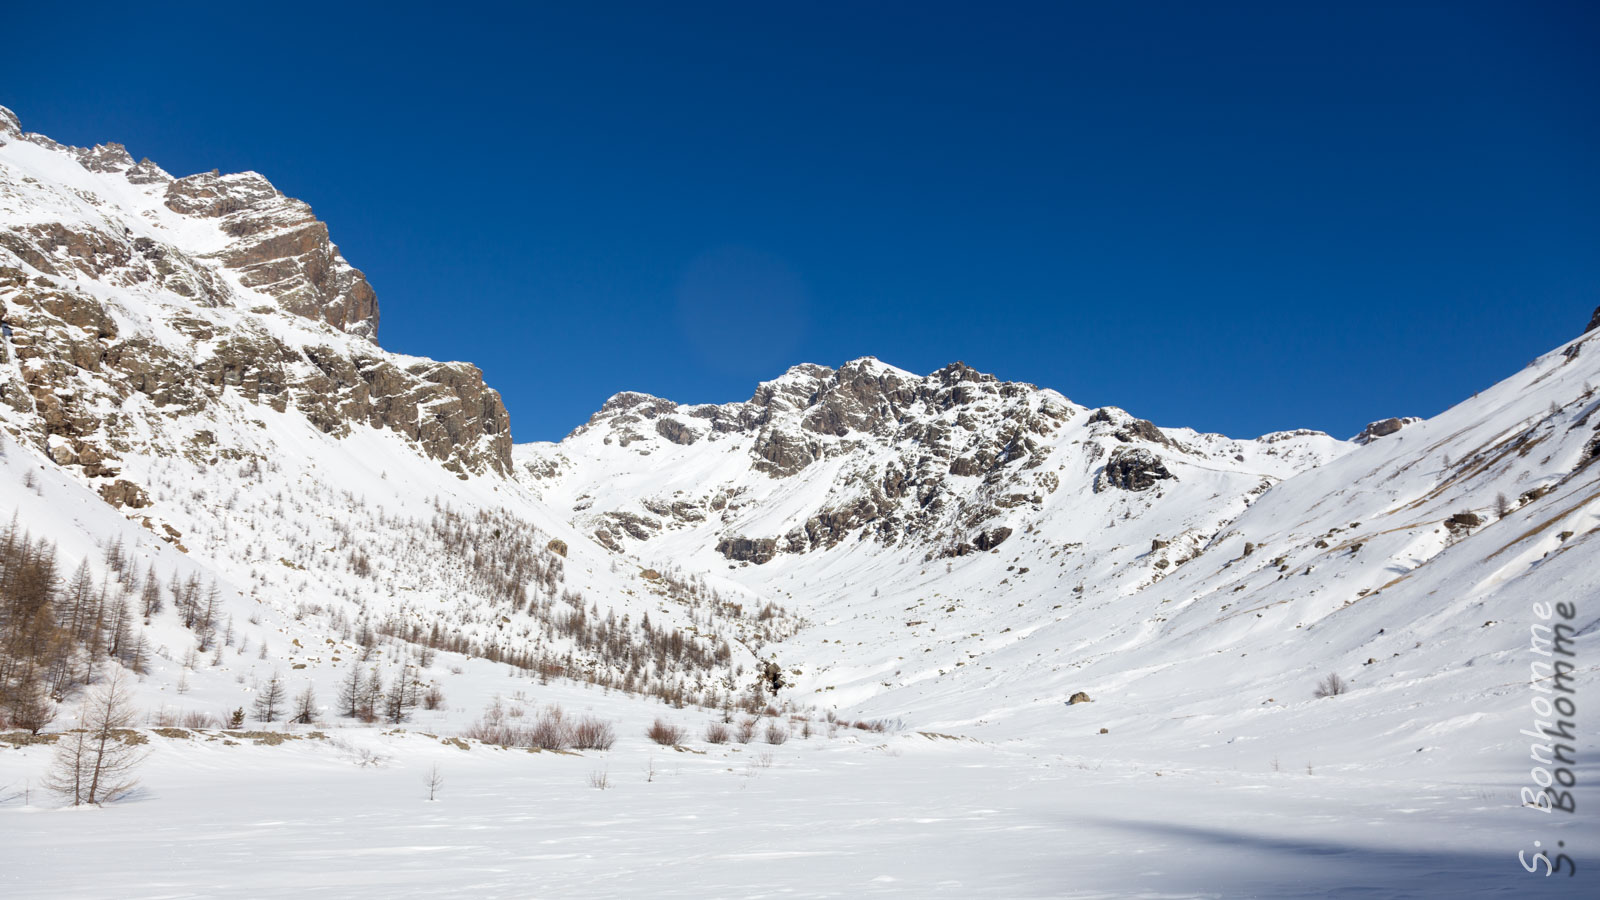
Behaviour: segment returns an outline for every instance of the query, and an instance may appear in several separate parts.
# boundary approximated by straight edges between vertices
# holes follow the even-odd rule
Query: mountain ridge
[[[1059,711],[1071,696],[1087,693],[1116,753],[1188,753],[1212,766],[1228,764],[1214,733],[1261,734],[1286,753],[1313,753],[1333,740],[1321,706],[1294,697],[1326,671],[1344,673],[1358,688],[1339,703],[1378,734],[1361,753],[1403,775],[1420,765],[1415,709],[1425,702],[1485,746],[1513,743],[1491,728],[1521,702],[1502,686],[1521,679],[1509,629],[1527,596],[1593,594],[1599,525],[1600,333],[1590,329],[1434,418],[1378,420],[1350,441],[1300,429],[1245,440],[1152,424],[1116,407],[1087,408],[1050,389],[998,379],[957,362],[921,376],[872,358],[794,366],[733,404],[680,404],[632,391],[617,394],[559,443],[512,444],[506,409],[475,367],[393,354],[376,345],[376,312],[324,243],[326,228],[253,177],[205,175],[169,196],[177,181],[107,145],[81,152],[22,134],[6,117],[0,149],[0,407],[0,508],[122,596],[147,584],[174,600],[135,629],[150,645],[148,697],[191,681],[219,709],[286,670],[327,697],[358,663],[439,687],[459,668],[532,683],[563,679],[682,709],[768,702],[750,674],[777,670],[784,702],[996,741],[1079,740],[1088,729]],[[216,615],[177,617],[172,582],[216,584]],[[497,689],[475,682],[464,709],[487,705]],[[1472,762],[1460,749],[1439,754],[1461,768]]]

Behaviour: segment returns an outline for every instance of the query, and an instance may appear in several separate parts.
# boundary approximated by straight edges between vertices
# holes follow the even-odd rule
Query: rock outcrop
[[[1114,489],[1135,495],[1094,504],[1117,504],[1116,516],[1162,501],[1158,484],[1173,483],[1191,461],[1211,471],[1228,471],[1240,492],[1261,492],[1265,474],[1281,477],[1349,447],[1317,431],[1277,432],[1250,442],[1162,428],[1111,406],[1091,411],[1031,384],[1002,381],[958,361],[922,377],[866,356],[837,367],[801,364],[758,386],[746,402],[682,406],[644,393],[618,393],[560,444],[519,447],[518,470],[546,497],[571,510],[573,524],[616,551],[688,531],[727,561],[760,564],[782,555],[820,552],[860,541],[904,549],[925,561],[990,552],[1026,533],[1052,503],[1081,503],[1083,496]]]
[[[1140,447],[1126,449],[1120,448],[1111,455],[1096,482],[1096,492],[1114,487],[1129,491],[1143,491],[1154,487],[1159,481],[1176,477],[1168,470],[1161,458],[1148,449]]]
[[[748,562],[760,565],[770,561],[776,554],[776,541],[770,538],[750,539],[739,537],[729,537],[719,542],[715,550],[731,560]]]
[[[252,172],[222,175],[214,171],[172,180],[167,184],[164,201],[167,208],[187,216],[216,219],[218,228],[234,240],[212,256],[237,274],[245,286],[272,297],[286,311],[376,341],[379,317],[376,295],[362,273],[349,265],[331,242],[326,225],[315,218],[309,205],[281,194],[264,177]]]
[[[457,474],[510,471],[511,437],[505,407],[475,366],[394,356],[377,348],[377,297],[360,272],[347,264],[307,205],[284,196],[255,173],[174,178],[146,160],[136,163],[120,144],[75,149],[21,130],[14,115],[0,107],[0,199],[23,214],[0,220],[0,323],[5,332],[0,398],[5,428],[98,484],[109,503],[136,508],[146,501],[136,484],[117,479],[125,452],[181,452],[218,456],[251,452],[249,447],[193,440],[196,418],[226,418],[243,405],[300,414],[320,431],[342,438],[361,426],[392,430],[412,440],[421,452]],[[95,192],[48,180],[63,162],[76,163],[122,200],[113,205]]]
[[[1408,425],[1421,421],[1418,417],[1394,417],[1369,423],[1353,440],[1356,444],[1367,444],[1377,439],[1396,433]]]

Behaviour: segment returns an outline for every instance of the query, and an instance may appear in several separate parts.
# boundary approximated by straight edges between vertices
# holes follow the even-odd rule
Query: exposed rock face
[[[1462,512],[1453,514],[1445,520],[1445,527],[1453,533],[1463,533],[1482,525],[1484,520],[1480,515],[1470,512]]]
[[[1115,439],[1123,443],[1129,443],[1139,440],[1170,446],[1176,446],[1172,440],[1159,428],[1149,421],[1136,418],[1113,408],[1100,408],[1091,413],[1088,420],[1091,423],[1104,423],[1111,426],[1108,433]]]
[[[192,441],[188,419],[228,415],[242,404],[302,415],[322,432],[342,437],[358,426],[389,429],[412,439],[423,453],[455,472],[510,472],[509,420],[500,398],[474,366],[391,356],[375,346],[378,315],[375,295],[360,273],[345,262],[307,206],[284,196],[256,173],[173,178],[148,161],[135,163],[120,144],[75,149],[20,130],[9,111],[0,110],[0,206],[31,211],[26,215],[0,220],[0,317],[10,348],[0,360],[0,406],[7,429],[90,479],[106,479],[100,488],[110,503],[135,507],[144,502],[137,486],[117,479],[120,455],[130,451],[191,452],[215,456],[250,452],[250,448]],[[92,192],[51,182],[47,176],[72,160],[124,199],[114,207]],[[231,270],[244,289],[232,285],[223,270]]]
[[[110,483],[104,484],[98,489],[102,497],[113,506],[120,508],[124,507],[136,509],[148,506],[150,501],[145,491],[141,487],[124,480],[118,479]]]
[[[684,445],[691,445],[700,437],[697,433],[679,420],[671,418],[661,418],[656,421],[656,432],[674,443]]]
[[[1600,307],[1597,307],[1592,315],[1591,319],[1588,324],[1583,333],[1587,334],[1588,332],[1593,331],[1600,327]]]
[[[769,428],[760,433],[753,447],[755,459],[753,466],[756,470],[778,478],[794,475],[818,459],[820,453],[824,452],[822,444],[809,441],[800,436],[775,428]]]
[[[1158,481],[1174,477],[1160,457],[1143,447],[1113,451],[1096,483],[1096,491],[1113,487],[1131,491],[1143,491],[1155,486]]]
[[[959,557],[974,553],[988,552],[997,548],[1008,538],[1012,535],[1013,529],[1006,526],[1000,526],[987,530],[981,531],[974,535],[971,541],[963,541],[945,549],[938,555],[944,557]]]
[[[351,267],[330,241],[326,225],[315,219],[308,204],[283,196],[264,177],[252,172],[224,175],[213,172],[172,180],[166,187],[165,206],[187,216],[218,219],[218,227],[235,241],[214,256],[239,274],[242,284],[275,298],[286,311],[311,319],[323,321],[342,331],[376,340],[378,325],[377,297],[361,272]]]
[[[804,363],[759,386],[747,402],[683,406],[642,393],[619,393],[557,447],[531,446],[518,451],[519,470],[548,498],[573,511],[573,521],[613,550],[683,531],[699,533],[704,545],[737,562],[766,562],[778,554],[810,554],[858,541],[905,548],[926,561],[992,551],[1027,528],[1060,494],[1085,495],[1115,487],[1133,493],[1149,492],[1138,505],[1157,502],[1165,493],[1148,489],[1176,478],[1183,462],[1204,460],[1204,468],[1236,470],[1261,465],[1260,474],[1239,474],[1239,490],[1260,493],[1267,472],[1278,478],[1348,447],[1317,431],[1278,432],[1247,443],[1184,430],[1183,438],[1114,407],[1088,411],[1058,394],[1024,383],[1003,381],[958,362],[921,377],[868,357],[834,368]],[[643,494],[605,473],[636,473]],[[780,521],[759,512],[782,508]]]
[[[770,538],[754,539],[733,537],[725,539],[718,543],[715,549],[729,559],[760,564],[770,561],[776,554],[776,541]]]
[[[1367,425],[1360,434],[1353,439],[1357,444],[1367,444],[1379,438],[1394,434],[1406,426],[1422,420],[1415,417],[1403,417],[1401,418],[1390,418],[1373,422]]]

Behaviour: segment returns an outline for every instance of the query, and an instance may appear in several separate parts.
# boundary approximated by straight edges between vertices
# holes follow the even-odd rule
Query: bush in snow
[[[685,737],[685,730],[678,726],[668,723],[661,719],[656,719],[646,732],[647,736],[656,743],[666,746],[678,746]]]
[[[1315,697],[1320,698],[1332,697],[1345,693],[1348,689],[1348,685],[1338,674],[1334,673],[1328,675],[1318,683],[1314,693]]]
[[[744,718],[739,724],[736,734],[737,740],[742,743],[750,743],[756,733],[757,721],[753,718]]]
[[[593,717],[584,717],[576,722],[571,728],[572,746],[578,749],[610,750],[615,741],[615,730],[609,722]]]

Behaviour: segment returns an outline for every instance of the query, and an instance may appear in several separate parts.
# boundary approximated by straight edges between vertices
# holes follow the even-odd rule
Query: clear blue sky
[[[507,398],[517,440],[558,439],[618,390],[641,390],[686,402],[737,401],[796,361],[832,364],[867,354],[922,373],[958,359],[1002,377],[1055,388],[1082,404],[1117,404],[1156,422],[1243,435],[1308,426],[1347,436],[1375,417],[1435,413],[1579,332],[1600,298],[1600,4],[1533,3],[664,4],[424,5],[25,3],[8,7],[0,56],[0,98],[29,128],[77,145],[115,139],[173,172],[256,169],[313,207],[380,294],[383,345],[406,353],[475,361]]]

